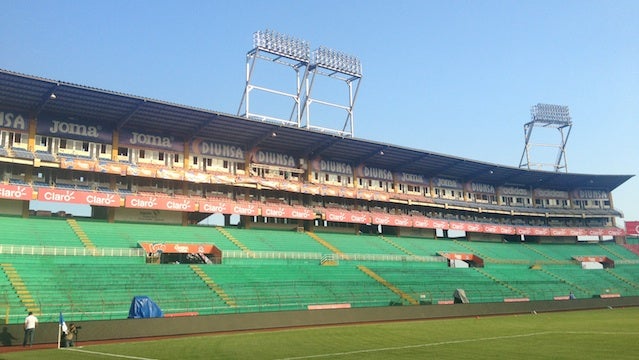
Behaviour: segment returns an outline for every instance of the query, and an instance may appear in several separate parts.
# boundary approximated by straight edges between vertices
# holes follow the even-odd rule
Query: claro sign
[[[31,200],[33,193],[33,189],[30,187],[18,185],[6,184],[0,184],[0,198],[6,199],[17,200]]]
[[[136,196],[132,195],[126,197],[125,207],[129,208],[144,209],[167,210],[174,211],[187,211],[191,212],[196,210],[196,202],[188,198],[174,198],[150,196]]]
[[[110,207],[119,207],[121,200],[120,196],[112,193],[106,193],[57,189],[52,189],[40,188],[38,191],[38,200],[42,201],[61,202],[75,204],[79,204]]]

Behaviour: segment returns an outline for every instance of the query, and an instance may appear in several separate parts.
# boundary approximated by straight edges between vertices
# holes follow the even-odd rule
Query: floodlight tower
[[[354,137],[354,124],[353,109],[359,88],[362,76],[362,68],[360,60],[356,57],[345,53],[324,47],[320,47],[313,52],[313,57],[309,68],[310,78],[307,82],[306,89],[306,96],[302,110],[302,114],[306,116],[306,128],[323,131],[334,132],[341,136],[350,137]],[[335,80],[344,81],[347,88],[347,99],[341,104],[331,102],[318,99],[312,97],[312,88],[317,75],[322,75]],[[345,110],[346,116],[344,124],[341,130],[333,130],[311,125],[310,111],[310,107],[314,102],[322,105]]]
[[[520,161],[519,168],[525,168],[551,166],[556,173],[563,169],[567,173],[566,147],[567,141],[572,127],[572,123],[568,106],[545,104],[540,103],[531,107],[531,121],[524,125],[525,141],[525,146]],[[530,142],[534,127],[553,128],[559,131],[560,137],[560,142],[553,144],[543,144],[545,143],[536,144]],[[535,147],[549,147],[558,149],[556,160],[554,164],[544,163],[531,163],[530,150]]]
[[[255,118],[265,121],[301,127],[301,110],[302,84],[306,82],[310,59],[310,47],[308,42],[270,30],[256,31],[253,36],[254,48],[247,53],[246,60],[246,84],[238,111],[238,115],[250,118]],[[257,60],[262,60],[289,67],[293,69],[295,73],[296,89],[295,93],[289,93],[271,88],[253,84],[253,75]],[[253,89],[285,97],[291,98],[294,103],[289,119],[280,119],[260,114],[251,113],[250,106],[250,96]]]

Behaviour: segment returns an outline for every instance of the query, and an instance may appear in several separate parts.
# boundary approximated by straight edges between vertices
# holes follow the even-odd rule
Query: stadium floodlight
[[[568,106],[545,104],[538,103],[531,108],[531,121],[536,122],[543,122],[548,124],[563,125],[571,125],[571,119]]]
[[[362,73],[362,69],[360,60],[357,57],[338,51],[321,46],[313,52],[313,64],[322,67],[357,77],[361,77]]]
[[[258,31],[253,34],[254,47],[269,52],[302,62],[308,63],[310,59],[310,46],[308,42],[288,35],[282,34],[272,30],[268,30]]]
[[[250,118],[258,118],[264,121],[300,127],[301,123],[301,109],[303,85],[306,81],[310,59],[310,47],[309,42],[268,29],[257,31],[253,35],[254,48],[247,53],[246,64],[246,83],[238,111],[238,115]],[[251,112],[250,105],[250,95],[254,91],[290,99],[292,103],[292,109],[288,119],[273,117]],[[261,86],[254,83],[253,74],[258,60],[288,67],[294,71],[295,89],[281,89],[282,83],[275,82]]]
[[[531,108],[531,120],[524,125],[525,143],[519,166],[521,168],[526,168],[530,169],[534,166],[541,168],[546,166],[550,166],[556,171],[564,170],[567,172],[566,148],[567,142],[572,126],[572,122],[568,106],[538,103]],[[559,142],[553,144],[543,143],[532,143],[531,140],[534,127],[558,130],[560,137]],[[531,159],[531,153],[534,148],[557,148],[557,153],[555,163],[549,163],[541,162],[533,163]]]

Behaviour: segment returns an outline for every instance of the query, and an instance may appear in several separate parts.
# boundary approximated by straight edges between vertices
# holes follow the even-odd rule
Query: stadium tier
[[[55,321],[60,311],[74,321],[91,320],[125,319],[133,296],[149,296],[168,316],[184,314],[199,315],[270,311],[300,310],[318,308],[448,304],[453,302],[453,291],[463,288],[470,302],[564,300],[571,292],[578,298],[639,295],[639,255],[618,244],[604,243],[559,244],[474,242],[463,239],[410,238],[363,234],[308,233],[289,230],[241,229],[235,227],[183,226],[129,223],[118,223],[81,219],[74,223],[64,219],[0,217],[0,224],[11,222],[11,233],[23,239],[22,244],[0,244],[1,283],[0,306],[5,309],[5,324],[22,322],[25,311],[34,311],[45,321]],[[220,261],[207,261],[195,253],[177,254],[169,250],[169,243],[221,246]],[[44,247],[36,240],[41,234],[33,230],[44,226],[70,237],[66,242],[54,242]],[[168,242],[159,242],[167,252],[159,256],[142,251],[141,245],[154,238]],[[472,254],[485,259],[481,266],[471,261],[461,263],[447,258],[452,254],[460,258]],[[129,247],[132,252],[103,253],[102,250]],[[85,246],[73,232],[86,235]],[[602,266],[584,266],[594,262]],[[90,251],[78,251],[78,246]]]
[[[444,304],[452,302],[454,290],[463,289],[471,302],[529,301],[563,299],[571,292],[579,297],[637,295],[639,291],[637,243],[626,244],[626,232],[615,225],[622,212],[614,208],[612,192],[632,176],[559,173],[502,166],[280,123],[237,116],[0,70],[0,260],[2,265],[0,303],[7,324],[21,321],[25,311],[35,311],[43,321],[55,321],[60,311],[72,320],[126,318],[132,296],[148,295],[168,314],[215,314],[341,307]]]

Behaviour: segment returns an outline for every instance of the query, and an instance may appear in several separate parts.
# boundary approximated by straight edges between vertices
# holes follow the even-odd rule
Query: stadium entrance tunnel
[[[139,244],[145,251],[147,255],[146,259],[147,263],[165,264],[220,264],[222,261],[222,253],[220,249],[213,245],[209,244],[188,244],[166,243],[154,243],[140,242]]]

